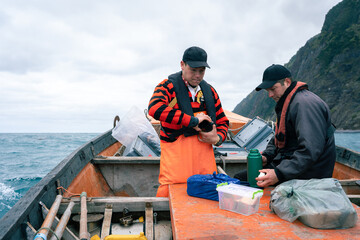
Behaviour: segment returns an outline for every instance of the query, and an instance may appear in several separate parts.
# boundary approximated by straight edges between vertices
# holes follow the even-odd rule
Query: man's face
[[[280,101],[279,100],[283,95],[286,90],[290,85],[291,84],[291,80],[287,78],[286,78],[283,85],[282,84],[278,82],[271,87],[272,88],[267,88],[266,90],[268,93],[270,98],[271,98],[276,102]]]
[[[189,65],[182,61],[181,62],[182,75],[184,79],[184,80],[188,82],[191,86],[195,87],[198,86],[203,79],[205,72],[205,67],[193,68],[189,66]]]

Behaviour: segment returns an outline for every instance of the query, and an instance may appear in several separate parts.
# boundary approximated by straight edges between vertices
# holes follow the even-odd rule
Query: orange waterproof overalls
[[[169,195],[168,185],[176,183],[185,183],[190,176],[197,174],[212,174],[216,169],[216,164],[212,144],[200,142],[197,135],[186,137],[182,134],[176,141],[171,143],[165,142],[160,143],[161,148],[160,167],[159,181],[160,185],[157,192],[157,197],[168,197]]]
[[[216,164],[212,144],[200,142],[197,135],[185,136],[182,133],[176,141],[172,142],[160,142],[161,149],[159,181],[160,185],[157,192],[157,197],[169,197],[169,192],[168,185],[171,184],[182,183],[186,183],[189,177],[196,174],[212,174],[216,169]],[[188,97],[188,89],[185,84],[180,71],[179,72],[168,77],[173,81],[176,96],[181,96],[180,104],[184,107],[183,111],[187,112],[186,108],[191,106]],[[204,79],[200,84],[201,88],[204,93],[205,101],[212,113],[203,111],[203,113],[207,113],[215,115],[215,109],[211,91],[209,86]],[[200,113],[195,111],[194,116]],[[175,103],[171,102],[170,105]]]

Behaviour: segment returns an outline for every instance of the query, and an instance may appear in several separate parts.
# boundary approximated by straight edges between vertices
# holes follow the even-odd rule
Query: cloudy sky
[[[103,132],[111,128],[115,115],[123,116],[133,106],[145,109],[156,85],[170,74],[180,70],[180,61],[185,48],[196,45],[204,48],[208,54],[208,62],[211,68],[206,71],[205,79],[213,85],[219,93],[224,108],[230,111],[261,82],[263,70],[273,63],[286,64],[300,47],[304,46],[306,41],[320,32],[327,12],[340,1],[336,0],[225,0],[142,1],[136,0],[131,1],[113,0],[102,1],[76,0],[32,0],[0,0],[0,132]]]

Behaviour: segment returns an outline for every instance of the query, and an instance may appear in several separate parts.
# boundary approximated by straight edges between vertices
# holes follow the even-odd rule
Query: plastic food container
[[[255,213],[258,211],[260,199],[263,194],[263,190],[251,187],[244,186],[235,184],[230,184],[228,185],[217,186],[217,190],[219,195],[219,205],[220,209],[222,209],[242,214],[247,216]]]

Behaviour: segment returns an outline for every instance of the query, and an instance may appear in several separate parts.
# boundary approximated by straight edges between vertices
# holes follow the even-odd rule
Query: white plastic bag
[[[131,147],[136,139],[137,139],[139,135],[145,135],[150,136],[153,141],[160,146],[160,140],[155,130],[151,124],[145,116],[144,112],[135,106],[133,106],[124,116],[120,118],[120,120],[112,130],[112,136],[122,144],[126,146],[126,148],[123,155],[126,155],[132,150]]]
[[[323,179],[297,180],[290,180],[279,185],[271,192],[270,209],[276,213],[282,219],[292,222],[297,219],[306,225],[314,228],[323,229],[340,229],[353,227],[357,221],[357,213],[342,188],[341,185],[337,179],[329,178]]]

